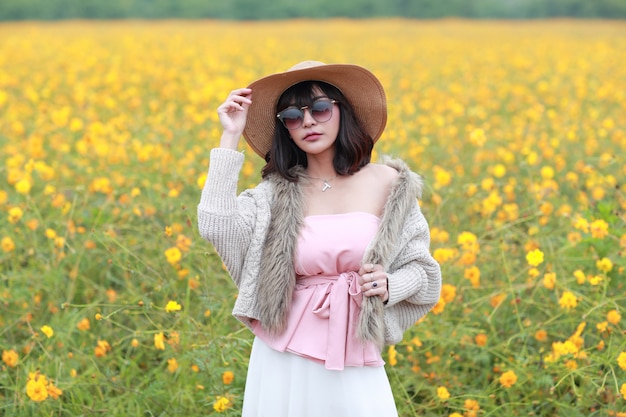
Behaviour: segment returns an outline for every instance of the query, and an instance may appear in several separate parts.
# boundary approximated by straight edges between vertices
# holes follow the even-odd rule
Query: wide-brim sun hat
[[[385,128],[387,117],[386,97],[382,84],[374,74],[361,66],[350,64],[327,64],[317,61],[304,61],[295,65],[285,72],[273,74],[259,79],[248,86],[252,91],[252,103],[248,110],[247,121],[243,133],[245,139],[252,149],[264,159],[270,149],[277,121],[277,103],[283,92],[295,84],[305,81],[322,81],[337,87],[344,95],[352,106],[359,121],[375,142],[379,139]]]

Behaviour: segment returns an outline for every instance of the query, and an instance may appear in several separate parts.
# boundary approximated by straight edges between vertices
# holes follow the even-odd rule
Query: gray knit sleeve
[[[222,148],[213,148],[210,154],[210,164],[206,182],[202,191],[200,202],[197,209],[198,219],[198,228],[201,236],[212,243],[228,270],[237,287],[241,279],[241,274],[248,248],[254,232],[254,224],[258,205],[252,192],[245,192],[238,196],[237,191],[238,176],[244,162],[244,155],[240,152]]]
[[[428,225],[416,201],[414,207],[406,220],[401,241],[405,243],[388,269],[389,292],[390,296],[385,311],[386,342],[390,344],[399,342],[402,338],[404,331],[410,327],[433,308],[439,300],[442,283],[440,266],[430,253],[430,233]]]

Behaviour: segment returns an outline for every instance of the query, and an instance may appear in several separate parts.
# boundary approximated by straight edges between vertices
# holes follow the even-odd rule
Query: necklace
[[[331,178],[326,179],[313,177],[309,177],[309,178],[317,180],[322,181],[323,185],[321,191],[324,192],[332,188],[330,181],[334,180],[337,176],[338,175],[336,175]]]

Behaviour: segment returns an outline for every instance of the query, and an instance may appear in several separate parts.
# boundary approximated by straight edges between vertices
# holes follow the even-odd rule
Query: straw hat
[[[326,64],[316,61],[305,61],[295,65],[285,72],[275,74],[264,77],[248,85],[252,89],[253,101],[248,110],[247,122],[243,134],[246,140],[253,150],[263,158],[270,149],[277,120],[276,115],[276,106],[279,98],[286,89],[300,82],[312,80],[326,82],[338,88],[346,97],[354,109],[357,117],[375,143],[381,135],[386,124],[387,114],[385,93],[381,83],[374,74],[362,67],[350,64]]]

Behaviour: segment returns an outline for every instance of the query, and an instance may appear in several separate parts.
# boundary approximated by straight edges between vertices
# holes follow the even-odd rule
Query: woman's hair
[[[306,81],[297,84],[286,90],[280,97],[277,104],[276,113],[292,105],[299,107],[310,105],[316,94],[315,90],[319,89],[329,98],[336,101],[339,106],[341,114],[338,135],[335,142],[336,151],[333,162],[335,171],[340,175],[348,175],[353,174],[369,163],[374,143],[371,137],[366,131],[357,118],[352,106],[340,90],[331,84],[319,81]],[[297,176],[290,170],[295,166],[307,167],[307,156],[294,142],[291,138],[288,130],[277,120],[271,147],[265,158],[266,164],[261,171],[263,178],[275,172],[290,181],[297,181]]]

